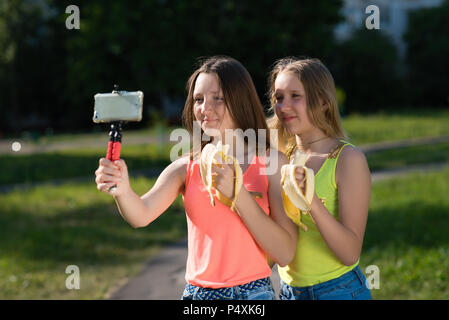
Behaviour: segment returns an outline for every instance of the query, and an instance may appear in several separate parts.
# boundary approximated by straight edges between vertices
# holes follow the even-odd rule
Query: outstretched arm
[[[158,217],[171,205],[178,195],[183,189],[185,181],[186,167],[188,161],[188,157],[184,157],[173,162],[165,168],[156,181],[155,185],[144,195],[140,197],[133,191],[129,183],[128,169],[124,160],[122,159],[112,162],[104,158],[100,159],[100,165],[96,173],[97,188],[102,191],[113,195],[120,213],[122,216],[132,227],[137,228],[146,226]],[[115,184],[117,187],[115,191],[110,191],[110,187]]]

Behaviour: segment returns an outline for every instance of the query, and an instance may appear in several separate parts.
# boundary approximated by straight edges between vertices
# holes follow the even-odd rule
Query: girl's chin
[[[288,133],[292,135],[295,134],[299,133],[300,131],[298,127],[297,126],[293,126],[288,124],[283,123],[284,127]]]
[[[220,136],[221,134],[220,130],[217,129],[212,127],[206,127],[202,126],[204,127],[202,128],[205,134],[210,137]]]

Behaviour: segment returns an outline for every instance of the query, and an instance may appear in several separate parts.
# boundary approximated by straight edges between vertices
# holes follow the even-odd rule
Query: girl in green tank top
[[[334,81],[328,69],[317,59],[305,59],[288,58],[277,61],[270,75],[270,87],[271,109],[275,112],[268,121],[270,128],[278,130],[278,149],[286,153],[289,158],[293,157],[296,148],[308,155],[306,166],[313,169],[315,176],[315,192],[309,214],[302,214],[302,221],[307,227],[307,232],[298,227],[298,242],[295,256],[292,262],[286,266],[278,268],[281,279],[281,299],[371,299],[371,294],[365,283],[365,277],[358,266],[368,214],[371,183],[370,172],[365,157],[361,151],[348,142],[340,121]],[[304,170],[298,168],[295,173],[298,185],[303,188]]]

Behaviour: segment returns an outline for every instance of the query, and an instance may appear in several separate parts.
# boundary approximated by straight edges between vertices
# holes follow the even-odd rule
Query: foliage
[[[445,106],[449,105],[449,38],[449,26],[448,22],[449,12],[449,1],[446,0],[441,7],[431,8],[424,9],[410,13],[408,30],[404,37],[407,43],[407,60],[410,70],[408,79],[410,88],[407,92],[412,98],[415,105],[425,104],[428,105]]]
[[[398,66],[398,58],[395,46],[390,38],[377,30],[359,29],[353,33],[350,38],[337,46],[336,53],[333,59],[333,67],[331,71],[334,75],[337,86],[342,87],[346,94],[345,107],[345,113],[360,112],[370,112],[387,109],[398,104],[403,97],[400,96],[401,88]]]
[[[258,2],[227,0],[191,0],[138,0],[131,2],[123,0],[110,1],[102,0],[92,1],[82,0],[77,2],[80,12],[80,30],[65,28],[65,8],[72,3],[68,1],[45,0],[38,2],[23,0],[4,0],[0,17],[0,25],[5,31],[0,38],[0,46],[9,57],[0,61],[0,84],[1,126],[2,130],[19,132],[32,126],[34,118],[35,128],[50,126],[56,129],[91,128],[91,116],[94,93],[111,91],[114,83],[118,83],[122,89],[132,90],[139,89],[145,92],[144,120],[152,108],[161,108],[165,97],[184,100],[186,79],[192,72],[198,57],[220,54],[230,55],[243,63],[252,75],[261,97],[264,96],[267,72],[274,61],[286,55],[302,55],[319,57],[325,60],[330,55],[333,41],[333,26],[341,20],[338,13],[343,1],[308,0],[275,2],[264,0]],[[21,28],[12,27],[10,21],[17,16],[15,22]],[[12,69],[17,80],[11,81],[9,73]],[[34,45],[29,41],[32,36]]]

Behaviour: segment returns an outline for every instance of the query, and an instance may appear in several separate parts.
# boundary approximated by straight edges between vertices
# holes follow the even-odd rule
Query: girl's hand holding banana
[[[224,196],[229,199],[233,198],[235,186],[235,178],[234,180],[235,173],[234,166],[229,164],[223,163],[213,163],[212,168],[213,184],[215,189]]]
[[[200,169],[201,177],[205,186],[209,193],[211,201],[211,205],[214,206],[215,204],[214,196],[212,192],[213,187],[216,190],[215,195],[219,201],[228,206],[235,212],[236,208],[235,207],[236,201],[243,184],[243,176],[241,168],[237,160],[233,156],[228,155],[229,145],[222,145],[221,141],[219,141],[216,146],[210,143],[205,146],[201,152]]]
[[[305,193],[305,187],[306,185],[305,180],[306,178],[305,173],[305,169],[302,167],[296,167],[295,172],[295,176],[297,183],[303,194]]]
[[[292,164],[284,165],[281,169],[281,180],[284,209],[287,215],[298,225],[305,231],[307,231],[307,227],[301,221],[301,213],[308,214],[311,209],[311,204],[315,193],[314,186],[314,173],[312,169],[306,167],[305,165],[307,158],[306,154],[297,150]]]

